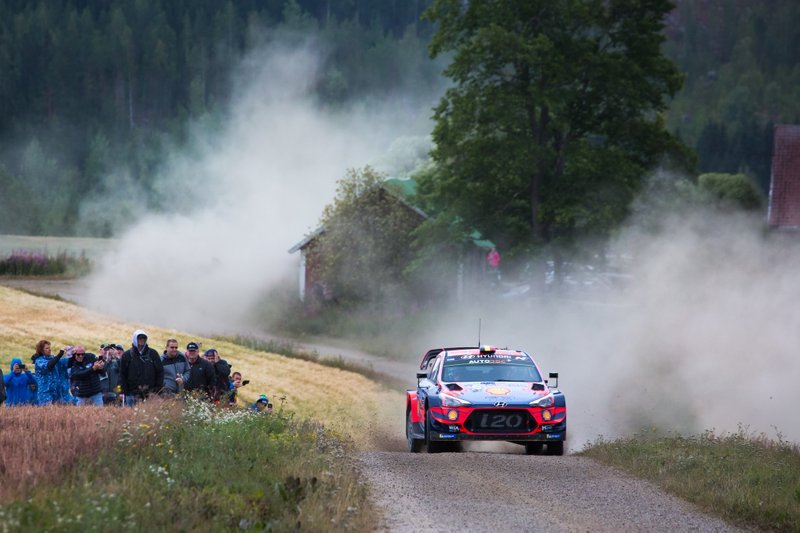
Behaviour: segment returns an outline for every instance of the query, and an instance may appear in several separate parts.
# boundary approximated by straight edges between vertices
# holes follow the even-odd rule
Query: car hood
[[[550,393],[548,387],[543,391],[532,391],[533,382],[516,382],[501,381],[497,382],[460,382],[456,384],[463,390],[451,390],[446,385],[441,391],[469,402],[474,405],[486,404],[493,405],[501,401],[509,405],[525,405]]]

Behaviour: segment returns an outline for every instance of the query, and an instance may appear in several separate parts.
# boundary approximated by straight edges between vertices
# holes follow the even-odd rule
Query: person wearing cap
[[[99,359],[95,354],[87,353],[83,346],[78,345],[73,348],[73,356],[68,365],[68,372],[73,393],[77,400],[78,405],[84,405],[103,406],[103,394],[101,389],[100,374],[104,373],[105,363],[104,359]]]
[[[123,353],[120,366],[120,382],[125,399],[125,406],[132,406],[138,401],[146,399],[150,394],[158,393],[164,386],[164,372],[162,363],[158,353],[147,345],[148,337],[145,331],[138,330],[132,335],[132,347]]]
[[[218,350],[212,348],[206,351],[204,356],[214,367],[216,376],[213,397],[214,401],[226,400],[226,396],[230,388],[230,379],[231,367],[226,360],[220,358]]]
[[[189,365],[183,353],[178,350],[178,341],[175,339],[169,339],[166,344],[165,349],[161,357],[162,365],[164,369],[164,387],[162,394],[169,396],[173,396],[183,390],[184,380],[184,375],[189,369]]]
[[[266,414],[272,413],[272,405],[269,400],[266,394],[261,394],[257,400],[252,404],[249,408]]]
[[[199,355],[199,345],[193,341],[187,344],[185,355],[190,368],[184,375],[184,390],[190,392],[201,391],[208,399],[212,399],[216,380],[216,374],[213,365],[207,360]]]

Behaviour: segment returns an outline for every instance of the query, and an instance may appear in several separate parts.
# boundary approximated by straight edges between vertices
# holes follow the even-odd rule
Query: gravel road
[[[384,516],[382,530],[391,532],[422,531],[503,531],[600,532],[641,531],[654,532],[697,531],[701,532],[734,531],[738,529],[700,512],[688,503],[668,495],[653,485],[585,458],[568,455],[561,457],[523,455],[521,446],[498,443],[470,443],[463,453],[413,454],[402,451],[405,441],[402,426],[393,431],[381,449],[361,453],[358,458],[363,473],[370,483],[377,504]],[[340,356],[401,379],[413,378],[414,364],[393,362],[357,350],[324,344],[305,344],[303,348],[316,350],[321,356]],[[86,289],[84,282],[73,280],[23,280],[5,279],[2,284],[46,294],[53,294],[80,304]]]
[[[400,532],[413,531],[495,531],[604,532],[637,531],[658,532],[695,531],[706,532],[739,531],[730,525],[701,513],[685,502],[666,494],[652,485],[585,458],[574,456],[552,457],[490,452],[423,454],[375,451],[362,454],[360,460],[365,475],[370,481],[377,503],[384,512],[384,531]]]

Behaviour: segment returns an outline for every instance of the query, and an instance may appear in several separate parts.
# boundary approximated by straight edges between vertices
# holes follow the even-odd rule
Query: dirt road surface
[[[708,532],[739,531],[735,527],[702,513],[691,505],[665,493],[653,485],[586,458],[568,454],[562,457],[523,455],[523,447],[510,444],[470,443],[462,453],[414,454],[404,451],[405,441],[402,427],[388,429],[389,437],[379,449],[362,453],[358,458],[363,473],[370,483],[374,498],[384,517],[381,530],[392,532],[484,531],[615,532],[666,532],[687,531]],[[414,364],[393,362],[355,349],[323,343],[300,343],[303,348],[316,351],[322,356],[336,356],[365,365],[413,384]],[[54,295],[79,304],[87,287],[79,280],[0,279],[1,284],[42,294]]]

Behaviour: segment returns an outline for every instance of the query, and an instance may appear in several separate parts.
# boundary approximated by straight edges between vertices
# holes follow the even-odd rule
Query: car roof
[[[486,347],[472,346],[470,347],[455,347],[435,348],[427,351],[423,357],[419,369],[424,370],[431,360],[443,353],[447,356],[454,355],[478,355],[485,354],[489,357],[489,354],[504,355],[516,355],[523,354],[533,359],[530,355],[523,351],[519,350],[500,349],[492,347]],[[491,351],[482,351],[490,348]]]

